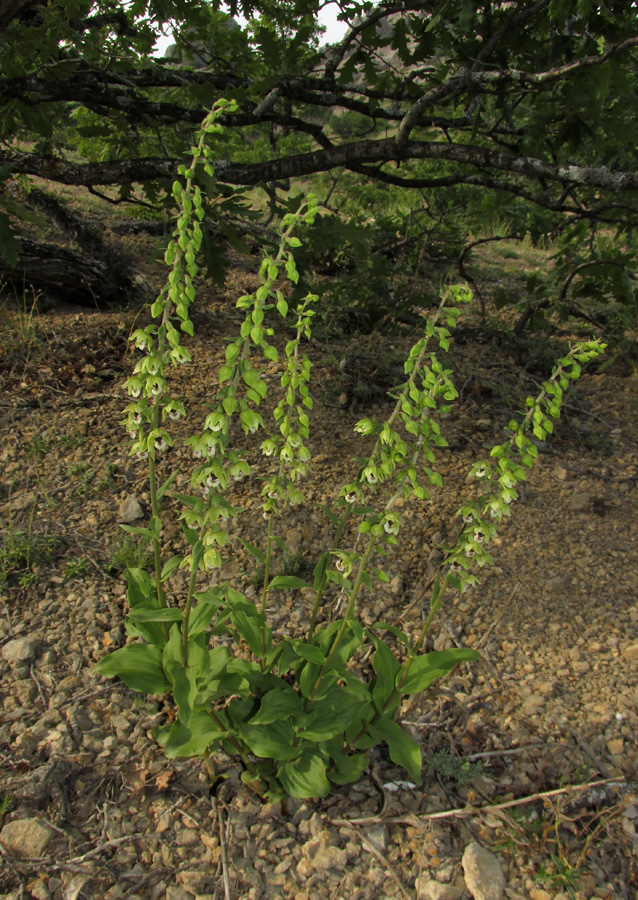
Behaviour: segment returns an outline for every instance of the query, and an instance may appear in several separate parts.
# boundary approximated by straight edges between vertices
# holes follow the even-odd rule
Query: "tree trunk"
[[[45,294],[83,306],[99,306],[112,303],[120,303],[138,293],[139,289],[134,280],[134,274],[127,264],[114,266],[112,259],[107,261],[93,257],[81,251],[20,237],[18,241],[20,248],[20,255],[16,267],[10,267],[0,256],[0,280],[11,284],[15,290],[21,291],[28,287],[33,288],[36,293]]]

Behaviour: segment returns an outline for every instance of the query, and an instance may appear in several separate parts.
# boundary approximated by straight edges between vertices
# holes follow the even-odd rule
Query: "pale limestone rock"
[[[620,756],[623,752],[624,746],[624,742],[623,738],[615,738],[607,741],[607,748],[609,752],[612,756]]]
[[[502,900],[504,895],[505,879],[499,861],[493,853],[475,842],[471,842],[465,849],[462,860],[466,885],[475,900]]]
[[[29,664],[34,662],[42,645],[41,639],[36,637],[24,637],[11,640],[2,648],[2,658],[11,665]]]
[[[444,884],[433,879],[425,878],[418,878],[416,882],[417,896],[418,900],[459,900],[464,892],[463,888],[459,887],[454,884]]]
[[[305,843],[301,848],[302,853],[314,870],[322,870],[335,869],[341,871],[345,869],[347,862],[347,855],[346,851],[331,844],[329,834],[324,832]]]
[[[118,521],[127,524],[129,524],[144,517],[144,513],[138,500],[133,496],[129,496],[124,499],[119,506],[118,515]]]
[[[591,509],[592,499],[592,495],[584,492],[575,492],[569,499],[567,505],[570,510],[575,511],[588,511]]]
[[[543,889],[536,888],[531,890],[530,891],[530,900],[552,900],[552,895],[548,892]]]
[[[165,897],[166,897],[166,900],[194,900],[194,894],[178,886],[167,886]]]
[[[8,850],[12,851],[17,857],[38,857],[42,855],[53,836],[53,831],[37,818],[15,819],[5,825],[0,833],[0,840]]]

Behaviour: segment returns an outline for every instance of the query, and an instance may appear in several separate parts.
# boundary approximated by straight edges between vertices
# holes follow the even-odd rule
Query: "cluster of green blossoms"
[[[448,289],[436,315],[427,323],[425,336],[413,346],[405,366],[408,381],[397,389],[395,409],[383,425],[370,418],[362,419],[354,429],[364,436],[377,436],[370,455],[360,460],[357,478],[341,490],[339,505],[349,507],[363,518],[358,527],[361,534],[368,534],[377,551],[384,553],[384,545],[395,544],[401,521],[393,509],[398,498],[428,499],[428,492],[419,479],[424,475],[430,486],[442,485],[442,477],[434,468],[436,448],[448,446],[432,414],[450,412],[447,403],[459,396],[451,380],[451,371],[443,367],[434,354],[427,351],[429,339],[436,338],[442,351],[448,350],[450,331],[438,322],[443,316],[451,329],[455,326],[459,311],[457,306],[447,307],[448,301],[466,302],[472,298],[468,288],[455,286]],[[553,420],[560,417],[563,392],[581,373],[581,365],[603,352],[604,345],[596,340],[579,344],[559,360],[536,398],[529,397],[526,402],[527,412],[521,423],[512,418],[507,429],[509,439],[491,449],[491,460],[478,460],[469,471],[482,488],[478,498],[465,503],[458,512],[463,521],[463,527],[454,545],[444,548],[445,558],[433,600],[432,614],[438,609],[447,586],[462,591],[478,583],[476,569],[494,563],[487,547],[496,535],[500,521],[511,514],[510,504],[519,497],[515,486],[526,478],[526,470],[533,466],[538,456],[538,446],[553,430]],[[347,577],[363,559],[363,553],[334,549],[336,571],[328,576],[348,591],[353,586]],[[375,511],[364,505],[369,494],[375,494],[381,489],[385,489],[386,499],[382,511]],[[382,570],[373,566],[372,571],[381,580],[388,580]]]
[[[597,340],[579,343],[564,357],[557,360],[549,380],[544,382],[538,396],[526,399],[527,412],[521,423],[514,419],[507,424],[508,440],[493,447],[490,456],[496,463],[481,459],[472,466],[470,473],[480,483],[482,490],[478,498],[463,505],[457,513],[463,518],[464,527],[454,547],[447,550],[447,561],[450,565],[447,583],[456,588],[464,589],[478,582],[473,567],[493,563],[492,558],[486,548],[497,532],[497,525],[503,518],[511,515],[510,504],[519,497],[515,486],[526,479],[526,471],[533,466],[538,456],[539,446],[553,430],[553,420],[560,418],[563,394],[571,382],[581,375],[581,363],[586,363],[601,353],[605,345]]]
[[[330,577],[348,591],[351,587],[347,577],[373,547],[382,554],[389,545],[396,544],[401,522],[394,508],[399,499],[406,500],[412,496],[422,500],[428,499],[428,492],[421,481],[433,486],[442,485],[442,477],[433,467],[435,463],[435,449],[448,446],[433,415],[449,413],[449,405],[458,395],[451,378],[451,374],[428,348],[433,338],[444,352],[449,349],[450,329],[454,328],[460,312],[459,306],[448,304],[465,303],[471,301],[471,293],[466,286],[451,286],[445,291],[437,312],[426,321],[424,336],[414,344],[404,365],[407,381],[398,387],[393,397],[396,406],[383,424],[372,418],[362,419],[355,427],[355,431],[364,436],[375,436],[376,440],[369,456],[358,459],[359,468],[356,478],[341,490],[338,505],[360,516],[359,534],[369,536],[368,548],[363,555],[354,550],[348,552],[334,549],[337,573],[331,573]],[[367,504],[371,496],[381,491],[386,495],[382,511],[371,509]],[[372,571],[381,580],[388,580],[382,569],[372,567]],[[369,584],[369,578],[364,575],[364,583]]]
[[[264,324],[265,315],[275,307],[282,318],[289,317],[288,302],[277,285],[282,269],[288,280],[296,284],[299,278],[292,250],[301,244],[292,232],[302,223],[311,225],[317,212],[317,200],[310,194],[301,209],[284,217],[281,226],[281,238],[277,255],[263,259],[259,275],[261,284],[254,294],[241,296],[236,305],[247,313],[237,338],[226,346],[225,363],[219,368],[219,393],[204,422],[203,431],[184,441],[198,462],[191,479],[200,496],[178,496],[187,507],[181,519],[191,544],[198,535],[204,548],[202,566],[207,569],[221,567],[220,549],[228,542],[224,521],[238,512],[222,494],[231,482],[243,480],[251,474],[250,465],[242,455],[230,447],[232,422],[237,416],[245,435],[265,427],[258,408],[268,392],[263,369],[255,365],[253,351],[258,350],[266,362],[278,363],[278,351],[269,341],[275,331]],[[162,321],[137,330],[130,339],[144,352],[127,384],[130,397],[125,423],[133,440],[131,453],[148,460],[154,470],[156,456],[174,443],[164,425],[167,419],[176,420],[185,414],[184,404],[167,394],[166,365],[190,362],[190,354],[179,342],[179,331],[194,334],[188,311],[195,294],[193,282],[197,272],[196,255],[202,241],[201,222],[205,214],[200,187],[193,183],[196,165],[200,162],[209,178],[213,177],[210,148],[205,142],[221,129],[214,122],[224,108],[232,110],[232,104],[219,103],[206,119],[190,167],[181,166],[172,194],[180,209],[175,232],[165,254],[165,262],[172,267],[167,283],[151,310]],[[310,362],[299,350],[301,339],[309,337],[315,295],[308,295],[295,309],[294,337],[285,345],[286,364],[281,380],[284,395],[273,413],[280,433],[265,439],[260,447],[264,455],[279,460],[278,472],[264,484],[262,491],[264,518],[304,500],[297,482],[307,471],[310,454],[304,443],[310,430],[307,411],[313,407],[308,388]],[[173,565],[190,566],[192,557],[186,557]],[[158,500],[168,485],[158,490]]]
[[[236,105],[221,100],[211,111],[204,121],[198,143],[192,150],[191,166],[181,165],[178,170],[179,179],[174,182],[172,192],[174,201],[180,210],[173,237],[166,250],[165,261],[171,268],[167,281],[151,308],[151,316],[158,321],[132,333],[131,340],[146,355],[136,363],[133,375],[126,384],[131,401],[126,408],[126,424],[133,442],[131,453],[154,461],[157,454],[172,446],[172,440],[164,426],[167,419],[176,420],[185,415],[184,403],[168,396],[165,373],[169,364],[176,365],[191,362],[190,352],[180,344],[180,331],[192,336],[194,331],[189,315],[189,307],[195,297],[194,280],[198,270],[196,259],[202,243],[202,222],[205,216],[204,201],[200,187],[194,183],[196,166],[201,163],[209,179],[214,176],[211,160],[213,153],[207,141],[222,130],[215,122],[224,110],[233,111]]]

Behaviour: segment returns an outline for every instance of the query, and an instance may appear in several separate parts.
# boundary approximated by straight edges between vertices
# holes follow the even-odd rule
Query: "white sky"
[[[322,9],[318,18],[321,25],[325,26],[327,30],[323,36],[323,43],[334,43],[340,40],[348,29],[346,23],[336,21],[339,10],[336,4],[331,3]],[[156,44],[156,55],[163,55],[167,47],[174,42],[171,34],[164,36],[160,36]],[[237,20],[242,27],[247,21],[240,16],[236,16]]]

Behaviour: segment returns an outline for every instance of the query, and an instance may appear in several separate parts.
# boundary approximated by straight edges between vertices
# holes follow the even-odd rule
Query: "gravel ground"
[[[197,760],[165,760],[150,731],[173,713],[161,698],[148,699],[93,674],[95,661],[124,642],[125,588],[117,557],[121,503],[136,497],[145,516],[149,502],[142,469],[130,460],[121,418],[124,380],[131,364],[125,348],[132,315],[57,310],[38,319],[27,354],[18,347],[2,366],[1,450],[2,569],[8,579],[0,590],[0,807],[4,866],[0,871],[0,897],[44,900],[268,898],[327,900],[407,897],[419,900],[592,898],[632,900],[637,894],[638,671],[637,378],[587,373],[570,396],[565,417],[492,550],[496,562],[473,591],[449,598],[430,639],[436,649],[459,645],[481,648],[483,662],[459,669],[443,685],[402,708],[402,720],[424,746],[424,778],[412,787],[383,752],[374,752],[362,782],[336,790],[324,800],[263,807],[240,786],[234,771],[215,797]],[[423,587],[436,567],[440,545],[453,531],[460,498],[474,489],[467,476],[471,463],[500,437],[511,407],[534,382],[508,351],[475,341],[452,346],[451,360],[462,395],[443,427],[451,446],[439,458],[445,486],[426,504],[407,504],[399,544],[385,566],[392,581],[363,600],[363,621],[390,620],[413,632],[422,625]],[[362,443],[351,429],[361,415],[388,411],[384,393],[397,375],[406,340],[376,335],[369,340],[313,342],[308,349],[314,365],[313,472],[304,485],[307,500],[282,530],[295,567],[313,565],[331,532],[319,505],[333,500]],[[209,307],[197,317],[192,365],[174,375],[196,424],[214,387],[215,363],[237,318],[230,302],[211,294]],[[246,510],[230,531],[257,543],[262,533],[255,484],[239,484],[231,501]],[[274,598],[271,618],[279,633],[295,633],[306,621],[306,597],[286,593]],[[234,542],[226,574],[254,596],[250,557]],[[496,893],[475,884],[471,862],[473,842],[494,852],[477,865]],[[175,449],[166,463],[188,473],[188,456]],[[167,528],[167,546],[179,545],[177,525]]]

